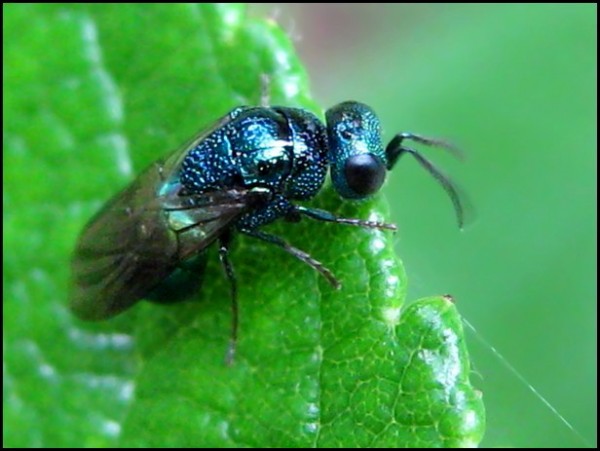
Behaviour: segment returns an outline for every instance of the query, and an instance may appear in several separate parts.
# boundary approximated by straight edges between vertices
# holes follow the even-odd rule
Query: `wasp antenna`
[[[404,132],[399,134],[402,140],[408,140],[428,146],[433,147],[437,147],[446,150],[455,157],[460,160],[464,162],[465,156],[463,151],[458,147],[452,143],[443,139],[428,137],[408,132]]]
[[[423,167],[440,183],[452,201],[455,211],[459,228],[462,230],[464,226],[465,212],[465,203],[462,199],[458,188],[447,175],[446,175],[431,162],[417,151],[411,148],[404,146],[400,146],[398,150],[397,158],[404,153],[410,153],[419,163]]]
[[[387,168],[388,170],[392,169],[400,156],[405,150],[402,144],[404,140],[409,140],[432,147],[437,147],[446,150],[459,160],[464,161],[465,157],[463,151],[451,143],[442,139],[426,137],[408,132],[403,132],[396,135],[388,144],[385,151],[387,159]]]

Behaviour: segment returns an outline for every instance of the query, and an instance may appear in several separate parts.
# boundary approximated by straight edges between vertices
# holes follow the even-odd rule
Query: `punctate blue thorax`
[[[284,107],[242,107],[231,111],[228,115],[231,119],[210,133],[188,152],[182,161],[179,181],[187,192],[199,194],[217,190],[235,188],[268,188],[274,195],[273,203],[250,213],[241,219],[242,224],[254,227],[271,222],[287,213],[289,202],[281,202],[280,199],[309,199],[318,193],[324,183],[328,166],[327,155],[327,140],[325,127],[314,114],[301,109]]]
[[[318,193],[325,181],[328,165],[327,137],[325,127],[315,115],[305,110],[296,108],[276,107],[273,109],[284,116],[288,123],[290,138],[293,144],[293,161],[292,172],[285,189],[285,194],[292,199],[310,199]]]
[[[216,129],[189,151],[183,161],[180,178],[183,186],[191,193],[202,193],[232,187],[250,187],[262,185],[272,188],[279,186],[290,174],[292,145],[287,128],[287,123],[283,117],[270,109],[260,108],[243,108],[232,111],[233,119],[224,125]]]
[[[237,186],[249,188],[254,187],[265,187],[293,199],[310,198],[318,192],[323,184],[327,168],[327,156],[325,127],[313,114],[300,109],[280,107],[267,108],[263,107],[247,107],[234,110],[230,113],[234,119],[216,129],[189,151],[183,160],[180,178],[182,184],[188,191],[200,193]]]

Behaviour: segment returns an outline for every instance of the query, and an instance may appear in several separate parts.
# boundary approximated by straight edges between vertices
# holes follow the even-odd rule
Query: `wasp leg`
[[[233,266],[229,257],[229,251],[230,237],[228,233],[219,238],[219,258],[227,278],[230,284],[231,308],[232,319],[230,340],[225,359],[226,364],[230,365],[233,363],[237,346],[239,318],[239,311],[237,297],[237,283]]]
[[[262,73],[260,79],[261,90],[260,95],[260,107],[270,107],[270,91],[271,77],[267,74]]]
[[[310,266],[324,276],[327,280],[334,288],[339,289],[341,284],[336,278],[330,270],[321,263],[313,258],[307,253],[299,249],[292,246],[281,238],[258,230],[240,229],[241,232],[247,235],[278,246],[293,256]]]
[[[325,210],[300,206],[294,206],[295,211],[298,213],[317,220],[362,227],[369,228],[382,229],[396,231],[397,229],[396,225],[381,222],[364,220],[352,218],[341,218],[336,216],[330,212]]]

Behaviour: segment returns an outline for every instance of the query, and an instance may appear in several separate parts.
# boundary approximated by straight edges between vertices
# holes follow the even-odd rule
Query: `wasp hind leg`
[[[234,360],[237,347],[239,320],[239,309],[237,297],[237,281],[232,263],[229,257],[229,246],[232,238],[228,232],[219,238],[219,255],[220,261],[226,276],[230,284],[231,310],[231,334],[229,343],[225,358],[225,363],[230,366]]]
[[[260,95],[260,107],[270,107],[271,95],[270,89],[271,85],[271,78],[269,74],[263,73],[260,77],[260,88],[261,86]]]

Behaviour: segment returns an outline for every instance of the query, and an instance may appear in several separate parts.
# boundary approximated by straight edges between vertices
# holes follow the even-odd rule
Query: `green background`
[[[121,444],[187,444],[190,430],[203,432],[203,444],[240,444],[228,434],[244,436],[249,445],[312,443],[309,430],[293,431],[296,409],[287,417],[267,416],[265,424],[222,421],[214,413],[232,406],[240,393],[247,396],[238,416],[246,419],[311,391],[310,370],[291,394],[276,383],[289,383],[311,358],[304,342],[312,337],[297,326],[321,301],[329,310],[333,337],[345,333],[335,327],[354,326],[365,306],[360,288],[367,282],[375,291],[368,300],[394,306],[403,297],[404,285],[387,299],[377,260],[368,256],[375,236],[345,230],[334,235],[340,247],[311,243],[315,233],[332,236],[321,227],[301,226],[292,239],[329,263],[344,280],[349,298],[331,293],[315,275],[292,264],[294,287],[310,294],[292,299],[276,272],[286,257],[240,265],[240,279],[257,281],[246,289],[246,314],[241,320],[248,348],[234,374],[221,366],[229,314],[222,301],[228,291],[215,264],[207,274],[216,280],[202,290],[209,301],[199,316],[196,305],[160,312],[146,304],[109,323],[87,326],[74,322],[64,307],[68,270],[65,263],[79,228],[100,203],[164,149],[173,148],[193,131],[236,104],[256,101],[255,71],[276,71],[272,98],[316,108],[306,95],[304,74],[274,29],[252,21],[244,32],[248,43],[258,42],[263,50],[247,59],[247,48],[218,47],[241,17],[238,9],[206,14],[180,8],[159,15],[128,9],[95,9],[93,25],[102,24],[100,37],[125,35],[122,45],[95,48],[85,10],[24,7],[2,25],[12,71],[4,73],[4,82],[19,82],[3,105],[5,130],[23,132],[4,135],[4,445],[108,445],[121,433]],[[595,6],[294,7],[293,11],[262,6],[254,10],[253,16],[273,15],[293,38],[308,68],[313,96],[324,107],[350,97],[371,104],[380,114],[387,136],[403,129],[453,138],[470,156],[462,165],[432,149],[427,154],[452,174],[472,197],[476,217],[464,233],[456,231],[450,203],[439,188],[412,160],[399,164],[385,189],[391,213],[378,203],[340,209],[345,214],[365,217],[373,207],[399,224],[395,247],[407,266],[409,299],[451,292],[463,316],[571,422],[584,439],[569,430],[472,334],[468,334],[475,386],[483,391],[487,414],[486,446],[577,446],[596,443],[596,319],[595,250],[596,82]],[[359,366],[337,366],[334,352],[331,369],[347,375],[360,370],[376,383],[349,401],[338,390],[328,404],[355,407],[340,409],[339,424],[324,433],[320,444],[374,444],[373,438],[354,435],[357,417],[377,426],[388,414],[373,407],[386,400],[386,359],[362,364],[370,337],[382,332],[376,327],[357,335],[356,354],[337,356]],[[462,339],[453,314],[438,298],[414,305],[436,305],[434,312]],[[126,114],[110,103],[115,88],[102,70],[95,49],[114,73]],[[391,429],[391,442],[382,437],[380,444],[437,444],[428,437],[402,439]],[[349,258],[353,240],[360,240],[367,265]],[[235,252],[240,257],[267,251],[243,242]],[[425,335],[398,330],[401,348]],[[121,136],[135,137],[129,170]],[[479,432],[467,432],[446,445],[478,440]],[[261,379],[248,387],[248,376],[259,367]],[[77,32],[88,51],[78,58]],[[320,204],[337,210],[341,205],[331,197]],[[215,14],[228,25],[211,29]],[[461,344],[460,372],[468,371]],[[209,413],[196,416],[209,397]],[[415,398],[429,406],[434,403],[424,395]],[[270,359],[283,348],[286,352],[279,361]],[[197,52],[212,56],[196,63]],[[227,431],[228,423],[242,429]]]
[[[326,106],[351,98],[367,102],[379,112],[388,138],[396,131],[411,131],[452,138],[467,151],[467,162],[460,164],[432,149],[426,154],[451,173],[470,195],[475,208],[475,220],[462,234],[455,229],[452,207],[442,191],[414,161],[400,161],[385,189],[393,220],[399,224],[396,247],[408,270],[410,299],[433,292],[453,293],[461,313],[514,367],[568,419],[583,438],[570,431],[472,333],[467,333],[477,384],[483,390],[488,422],[484,446],[582,446],[596,444],[597,398],[597,288],[596,279],[597,85],[597,5],[380,5],[364,6],[300,6],[275,14],[297,39],[296,45],[308,66],[316,98]]]

